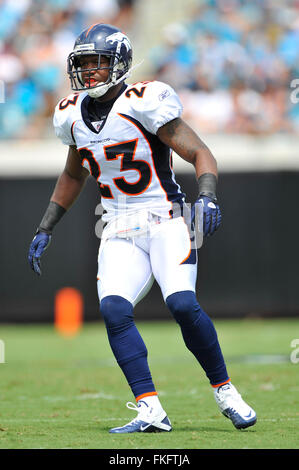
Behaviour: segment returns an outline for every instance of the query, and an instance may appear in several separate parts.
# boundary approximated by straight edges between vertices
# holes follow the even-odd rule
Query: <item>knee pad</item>
[[[185,325],[194,323],[201,316],[202,312],[201,308],[197,301],[195,293],[192,291],[180,291],[182,292],[177,292],[167,297],[166,303],[177,323],[181,325],[185,323]]]
[[[111,330],[133,323],[133,305],[127,300],[120,296],[112,295],[110,296],[104,297],[100,303],[100,311],[102,315],[105,322],[107,328]]]

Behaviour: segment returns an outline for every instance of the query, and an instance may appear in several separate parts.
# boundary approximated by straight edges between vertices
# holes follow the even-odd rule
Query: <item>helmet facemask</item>
[[[93,98],[97,98],[104,95],[109,89],[125,79],[129,74],[129,67],[124,64],[119,53],[98,50],[78,51],[74,50],[68,57],[67,64],[67,70],[71,83],[72,90],[77,91],[85,90]],[[81,67],[80,59],[81,57],[95,55],[98,57],[98,66],[94,68],[85,69]],[[92,74],[96,71],[100,70],[109,70],[108,79],[104,82],[93,84]],[[109,66],[101,66],[101,55],[110,58]],[[89,72],[83,81],[82,73]]]

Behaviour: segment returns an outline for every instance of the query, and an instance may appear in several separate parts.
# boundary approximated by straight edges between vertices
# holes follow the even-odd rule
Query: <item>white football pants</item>
[[[135,306],[149,291],[155,279],[160,286],[164,300],[173,293],[186,290],[195,291],[196,278],[197,274],[196,251],[191,253],[191,244],[189,231],[183,217],[168,219],[162,219],[153,215],[147,234],[126,238],[112,237],[102,241],[99,249],[98,264],[98,293],[100,302],[106,296],[115,295],[123,297]]]

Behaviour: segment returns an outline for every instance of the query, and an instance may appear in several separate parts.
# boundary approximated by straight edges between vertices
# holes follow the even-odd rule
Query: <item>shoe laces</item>
[[[241,396],[233,386],[232,384],[226,384],[221,386],[217,389],[217,394],[219,398],[221,398],[225,399],[229,397],[236,398]]]
[[[222,386],[217,390],[217,394],[218,398],[221,402],[225,402],[230,406],[232,410],[235,410],[236,406],[241,409],[245,411],[247,410],[248,406],[244,401],[241,396],[236,389],[232,384],[227,384],[223,386]]]
[[[148,416],[152,413],[153,409],[153,408],[148,406],[145,402],[142,401],[141,400],[137,406],[135,403],[129,402],[126,403],[127,408],[136,411],[138,414],[136,418],[132,420],[132,422],[138,420],[144,421],[148,421],[150,420],[150,416]]]

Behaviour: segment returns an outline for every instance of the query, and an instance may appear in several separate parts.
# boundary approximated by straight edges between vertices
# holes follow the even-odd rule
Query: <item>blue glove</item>
[[[192,208],[191,216],[191,220],[194,224],[195,212],[195,204],[202,204],[203,218],[203,233],[206,237],[210,236],[217,230],[221,223],[222,218],[220,209],[218,204],[216,200],[211,198],[207,196],[201,195],[203,196],[199,196]]]
[[[41,271],[40,258],[49,245],[51,240],[51,235],[44,232],[37,232],[31,243],[29,250],[28,259],[30,265],[34,272],[40,276],[41,275]]]

